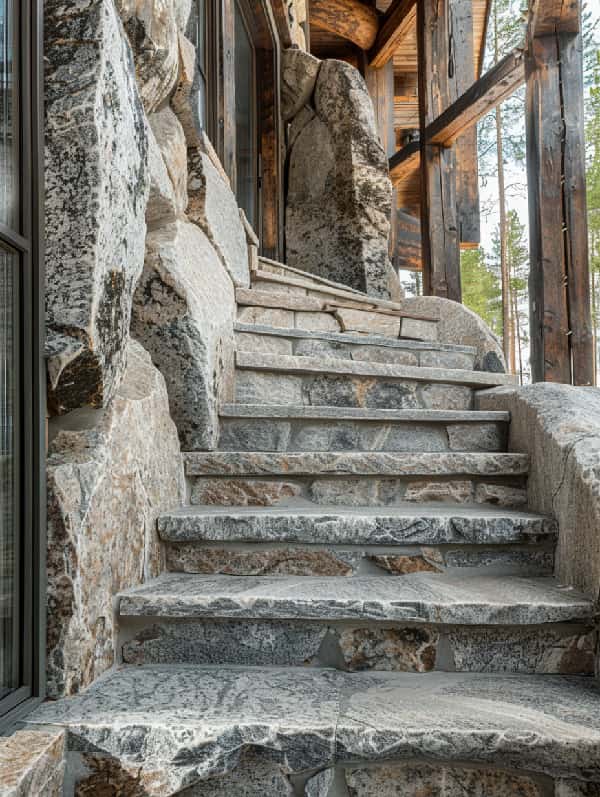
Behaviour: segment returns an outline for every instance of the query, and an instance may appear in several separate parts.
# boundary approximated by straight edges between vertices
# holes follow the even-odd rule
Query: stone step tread
[[[383,336],[344,332],[311,331],[294,328],[273,327],[265,325],[249,324],[237,321],[234,328],[236,332],[249,333],[268,336],[289,337],[304,339],[324,340],[333,342],[421,351],[445,351],[476,355],[476,348],[455,344],[419,341],[407,339],[395,339]]]
[[[358,452],[269,452],[213,451],[209,452],[186,452],[184,456],[186,472],[189,476],[305,476],[375,476],[381,478],[389,476],[431,476],[446,477],[459,475],[504,476],[522,476],[528,472],[529,455],[516,453],[476,452],[446,452],[428,453],[364,451]]]
[[[515,375],[456,369],[421,366],[396,365],[329,357],[318,357],[270,354],[237,350],[235,357],[237,369],[303,374],[308,372],[323,375],[333,375],[407,380],[437,383],[456,384],[475,387],[488,387],[517,384]]]
[[[284,764],[288,772],[296,773],[317,770],[348,762],[381,763],[397,760],[428,759],[443,763],[470,762],[561,777],[600,780],[600,688],[593,678],[546,675],[435,673],[347,673],[330,669],[179,665],[147,665],[114,670],[75,697],[45,703],[26,717],[27,726],[57,726],[72,730],[68,736],[79,749],[89,749],[119,761],[143,782],[160,782],[168,795],[237,766],[240,752],[254,750]]]
[[[466,411],[416,409],[406,410],[344,407],[332,406],[272,405],[243,404],[226,404],[221,407],[219,414],[224,418],[267,418],[300,419],[373,421],[424,423],[475,423],[479,422],[506,423],[510,422],[510,412],[501,411],[464,410]]]
[[[367,620],[467,625],[530,625],[590,620],[595,615],[593,602],[570,588],[561,587],[552,577],[462,573],[413,573],[397,578],[383,578],[376,576],[358,576],[352,579],[343,579],[327,576],[242,576],[165,573],[141,586],[122,591],[117,597],[120,617],[215,618],[239,618],[270,620]]]
[[[558,525],[554,519],[533,513],[503,509],[449,505],[410,504],[384,508],[366,507],[347,509],[338,507],[314,506],[288,508],[272,507],[186,507],[160,516],[158,520],[159,533],[163,540],[173,542],[202,541],[240,542],[294,542],[318,545],[329,544],[358,545],[451,544],[504,544],[536,542],[555,539]]]

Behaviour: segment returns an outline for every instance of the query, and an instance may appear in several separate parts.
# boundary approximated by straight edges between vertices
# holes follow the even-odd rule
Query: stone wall
[[[193,448],[212,448],[217,442],[217,403],[230,397],[233,366],[234,285],[249,285],[246,235],[230,185],[199,125],[194,103],[197,70],[194,46],[185,36],[193,0],[48,0],[45,4],[46,56],[47,353],[51,442],[48,457],[48,692],[53,697],[77,693],[115,662],[114,596],[121,589],[138,584],[160,572],[162,553],[155,532],[155,516],[184,502],[184,487],[180,441]]]
[[[560,532],[556,560],[556,574],[561,583],[580,589],[594,599],[600,596],[600,389],[575,387],[548,383],[540,383],[519,388],[499,388],[479,394],[478,404],[481,409],[508,410],[511,414],[509,449],[530,453],[530,465],[528,488],[529,506],[532,510],[554,515],[558,519]]]

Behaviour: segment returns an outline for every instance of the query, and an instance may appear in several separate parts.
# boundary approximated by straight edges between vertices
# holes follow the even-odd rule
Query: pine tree
[[[468,250],[461,252],[461,278],[463,289],[463,303],[481,317],[499,338],[502,333],[502,307],[500,282],[498,278],[487,266],[484,250],[480,246],[476,249]]]

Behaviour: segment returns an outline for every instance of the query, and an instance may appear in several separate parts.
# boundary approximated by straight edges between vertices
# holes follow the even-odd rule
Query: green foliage
[[[500,336],[502,332],[502,313],[500,281],[486,265],[484,249],[480,248],[461,252],[461,273],[463,296],[463,303],[482,318],[492,330],[496,334]]]

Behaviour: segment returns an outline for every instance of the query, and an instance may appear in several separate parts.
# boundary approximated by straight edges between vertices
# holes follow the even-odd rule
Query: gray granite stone
[[[373,553],[369,554],[369,559],[378,567],[393,575],[405,575],[417,572],[427,572],[440,573],[444,571],[444,561],[442,555],[439,555],[439,562],[437,561],[438,557],[432,548],[431,554],[428,556],[423,553],[415,554],[397,553],[377,554]]]
[[[306,105],[310,104],[312,97],[320,65],[319,59],[298,48],[283,49],[281,56],[281,93],[282,115],[284,120],[290,120]]]
[[[517,770],[563,776],[566,769],[584,779],[598,775],[600,760],[600,735],[597,729],[597,711],[600,699],[597,685],[592,680],[554,676],[528,676],[431,673],[425,676],[370,673],[353,694],[347,696],[337,727],[336,738],[339,758],[376,761],[419,758],[435,762],[465,760]]]
[[[188,147],[191,149],[203,146],[202,94],[204,89],[196,58],[196,48],[180,29],[178,33],[178,74],[174,89],[170,98],[170,103],[180,122],[184,131]]]
[[[573,677],[460,674],[366,673],[352,674],[312,668],[261,669],[172,666],[132,667],[109,675],[76,698],[45,704],[28,717],[28,723],[68,727],[70,743],[80,749],[113,756],[124,766],[136,767],[141,776],[152,774],[164,791],[149,791],[153,795],[176,792],[211,777],[233,771],[248,747],[281,765],[286,773],[325,769],[343,761],[396,762],[427,759],[429,764],[463,765],[464,760],[481,766],[543,774],[565,779],[594,780],[600,770],[600,693],[594,679]]]
[[[593,613],[592,603],[583,596],[560,586],[548,577],[502,576],[458,573],[450,571],[445,574],[414,573],[398,579],[375,577],[359,577],[351,579],[333,579],[326,577],[243,576],[164,574],[142,586],[122,592],[119,599],[119,612],[122,617],[149,616],[183,618],[218,617],[222,618],[362,620],[408,621],[474,625],[524,625],[590,619]]]
[[[422,503],[434,502],[462,504],[466,503],[471,504],[475,502],[475,484],[472,480],[461,478],[456,479],[438,480],[432,479],[410,480],[405,484],[402,499],[407,502]],[[391,492],[388,487],[387,496]]]
[[[268,755],[261,755],[251,751],[244,754],[234,770],[228,774],[207,780],[179,792],[179,797],[292,797],[295,793],[289,779],[286,775],[283,766],[269,759]]]
[[[91,415],[74,413],[51,422],[47,466],[48,476],[47,695],[54,697],[78,692],[113,665],[116,633],[113,609],[113,593],[159,573],[161,560],[156,530],[156,514],[183,503],[185,492],[182,462],[176,428],[171,419],[165,381],[138,342],[129,343],[127,371],[109,408]]]
[[[445,567],[492,567],[514,570],[525,570],[531,573],[550,575],[554,569],[554,549],[539,550],[530,546],[509,550],[494,550],[490,548],[481,548],[469,550],[453,549],[444,551],[443,560]],[[425,556],[430,559],[429,551],[427,549]]]
[[[481,318],[463,304],[440,297],[424,296],[426,297],[408,297],[403,300],[403,310],[408,313],[412,312],[427,315],[435,315],[439,320],[437,325],[439,341],[453,344],[470,346],[476,348],[475,366],[476,370],[500,373],[504,373],[506,369],[501,343]]]
[[[246,306],[238,308],[237,317],[239,323],[251,325],[268,325],[272,328],[282,328],[287,329],[294,326],[294,312],[289,310],[284,310],[276,308],[268,308],[260,307]]]
[[[270,353],[289,355],[293,354],[293,348],[292,341],[280,337],[263,335],[245,332],[235,332],[236,349],[247,351],[260,351]]]
[[[190,448],[210,448],[216,446],[218,438],[218,406],[220,401],[230,400],[233,387],[233,323],[235,308],[233,286],[218,257],[204,233],[193,224],[180,220],[159,228],[148,235],[146,260],[143,273],[136,290],[132,322],[132,332],[150,352],[154,361],[165,377],[169,396],[170,408],[184,446]]]
[[[311,662],[317,655],[328,629],[326,625],[288,622],[262,623],[243,621],[203,621],[205,622],[155,623],[141,630],[122,646],[123,661],[128,664],[228,664],[255,666],[302,666]]]
[[[554,540],[557,530],[555,522],[542,516],[505,510],[474,508],[420,507],[418,512],[407,506],[385,509],[363,507],[355,510],[317,508],[265,509],[192,508],[162,515],[157,523],[162,540],[177,542],[198,540],[224,542],[287,542],[323,544],[419,544],[430,545],[450,543],[465,544],[494,544],[529,543]]]
[[[543,785],[527,775],[507,772],[501,769],[434,765],[427,763],[410,763],[408,764],[391,764],[370,768],[354,768],[346,770],[346,781],[350,797],[430,797],[499,797],[544,797],[547,793]]]
[[[46,189],[45,214],[46,323],[49,348],[49,405],[51,414],[62,414],[83,406],[106,407],[114,395],[125,370],[133,292],[144,261],[145,211],[149,188],[147,164],[147,127],[135,79],[131,50],[112,1],[104,0],[93,3],[66,3],[61,0],[49,0],[45,4],[45,185]],[[99,102],[97,97],[111,97],[110,103]]]
[[[251,476],[282,475],[290,477],[294,475],[384,476],[419,476],[423,475],[456,476],[470,475],[485,476],[517,476],[527,473],[528,459],[527,455],[504,453],[454,453],[445,452],[435,453],[330,451],[318,452],[271,452],[216,451],[212,452],[191,452],[186,454],[186,473],[191,476]]]
[[[286,773],[319,768],[334,760],[335,724],[339,711],[343,674],[329,671],[287,669],[267,671],[237,668],[218,668],[168,665],[130,668],[112,674],[95,685],[79,698],[46,704],[27,719],[31,724],[56,725],[69,728],[71,741],[80,751],[101,752],[118,760],[121,766],[136,769],[139,777],[148,781],[147,794],[157,797],[196,785],[199,781],[233,772],[245,751],[251,748],[280,763]]]
[[[559,626],[546,628],[518,629],[504,629],[500,631],[490,628],[473,629],[455,628],[449,631],[449,641],[455,669],[460,672],[490,672],[553,673],[567,675],[594,675],[595,632],[588,628]]]
[[[473,395],[472,391],[467,387],[456,385],[428,384],[424,384],[420,386],[418,394],[418,405],[424,408],[429,409],[463,410],[472,408]]]
[[[510,447],[530,452],[533,464],[528,486],[528,500],[531,507],[552,513],[559,519],[561,532],[557,552],[557,574],[562,581],[595,596],[600,591],[600,537],[596,531],[600,526],[600,391],[596,388],[579,388],[547,383],[539,383],[512,390],[506,389],[492,391],[481,397],[482,407],[511,411]]]
[[[527,487],[518,487],[499,484],[483,483],[477,485],[475,489],[474,500],[478,503],[487,503],[495,505],[516,508],[526,508],[528,505]]]
[[[187,150],[186,141],[183,129],[177,117],[169,106],[165,107],[149,116],[148,120],[160,149],[174,192],[176,207],[176,215],[182,215],[185,211],[188,204],[187,183],[188,179],[187,168]]]
[[[555,793],[554,797],[600,797],[600,783],[586,783],[581,781],[560,779],[555,783]]]
[[[168,223],[174,221],[178,212],[174,189],[164,160],[152,129],[148,126],[147,130],[148,140],[148,166],[150,185],[149,197],[146,209],[146,223],[150,229],[162,223]]]
[[[337,358],[283,356],[250,352],[236,352],[236,366],[240,368],[267,371],[308,373],[308,372],[370,377],[383,377],[389,379],[402,379],[429,383],[456,384],[480,388],[510,384],[514,383],[514,375],[472,371],[457,369],[417,367],[358,361],[341,360]]]
[[[201,547],[192,543],[172,544],[167,546],[166,560],[168,570],[173,572],[239,575],[308,575],[349,576],[356,569],[362,556],[360,552],[318,548],[278,547],[274,549],[258,549],[254,547],[250,549],[214,548]]]
[[[305,785],[304,797],[329,797],[331,789],[334,783],[335,773],[334,769],[329,768],[323,770],[309,778]]]
[[[237,286],[248,286],[250,281],[246,235],[239,213],[237,201],[230,187],[223,179],[206,154],[198,149],[189,150],[189,173],[188,188],[189,202],[187,213],[190,220],[199,225],[214,247],[233,282]]]
[[[316,116],[306,123],[295,137],[289,156],[289,179],[286,203],[286,226],[287,258],[289,264],[376,296],[390,297],[388,244],[392,194],[385,154],[379,142],[372,103],[364,80],[356,69],[342,61],[326,60],[321,63],[314,93]]]
[[[0,796],[5,797],[60,797],[63,793],[64,769],[65,733],[58,731],[39,731],[27,729],[18,731],[0,739]]]
[[[506,430],[495,424],[484,424],[478,425],[470,423],[467,424],[452,424],[447,427],[448,441],[450,450],[457,451],[501,451],[506,450]]]
[[[294,312],[294,327],[300,330],[313,331],[336,332],[340,330],[340,325],[334,316],[328,313],[299,310]]]
[[[169,95],[177,79],[179,61],[177,15],[174,0],[158,0],[140,3],[129,0],[117,0],[117,4],[134,53],[135,65],[135,74],[145,110],[149,113],[157,109]]]
[[[462,411],[427,410],[422,409],[412,410],[400,410],[328,407],[275,405],[266,406],[259,404],[226,404],[221,407],[220,414],[222,418],[256,418],[315,419],[398,422],[423,424],[428,423],[471,423],[475,424],[486,423],[507,423],[510,419],[510,413],[477,411],[476,410]]]

